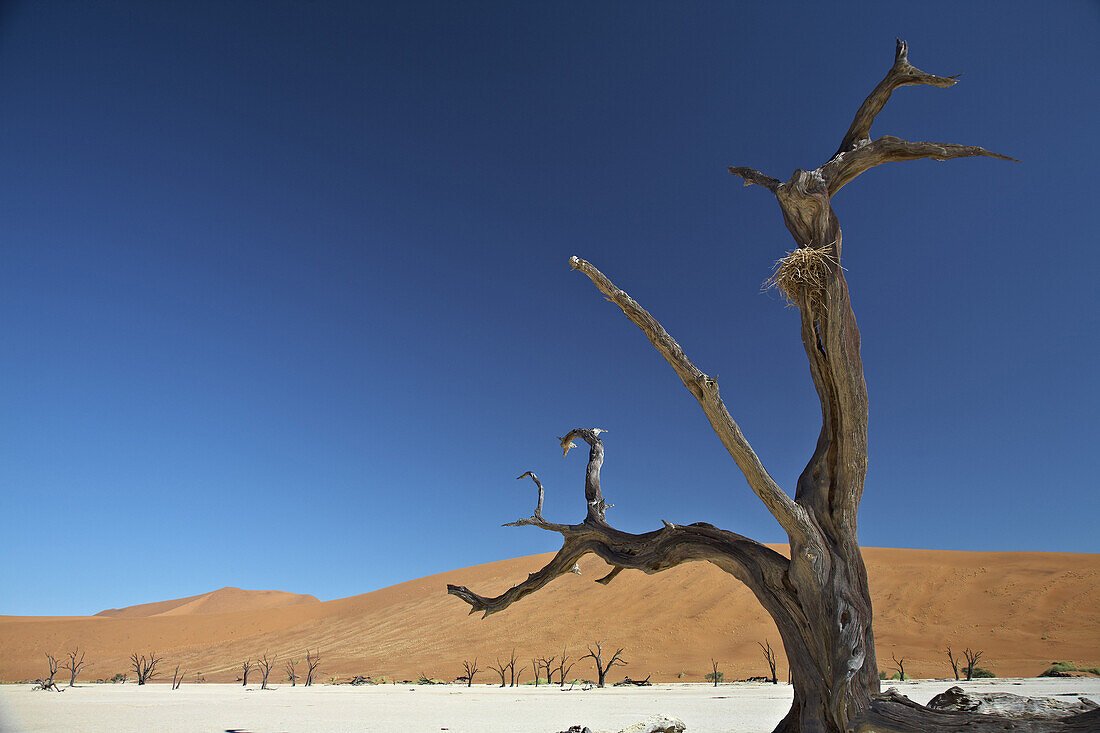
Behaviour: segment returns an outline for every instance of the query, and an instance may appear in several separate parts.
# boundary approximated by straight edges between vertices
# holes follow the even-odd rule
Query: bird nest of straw
[[[796,249],[777,261],[772,276],[763,283],[763,290],[776,289],[784,297],[789,306],[799,306],[802,294],[813,311],[820,311],[825,309],[826,286],[831,268],[839,264],[829,244],[817,249],[808,247]]]

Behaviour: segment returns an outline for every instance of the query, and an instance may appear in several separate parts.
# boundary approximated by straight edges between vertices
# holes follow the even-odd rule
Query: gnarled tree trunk
[[[584,274],[642,330],[696,398],[714,430],[755,492],[787,533],[790,545],[789,559],[755,541],[705,523],[680,526],[665,522],[662,529],[642,534],[624,533],[608,525],[599,478],[605,452],[599,429],[575,429],[560,440],[566,454],[578,437],[590,445],[585,491],[589,511],[582,524],[565,525],[548,522],[542,516],[543,486],[530,471],[540,496],[534,516],[509,525],[531,525],[563,534],[563,547],[546,567],[494,599],[477,595],[465,587],[449,585],[447,590],[486,615],[500,611],[570,570],[584,554],[596,554],[613,568],[597,582],[606,584],[625,568],[655,573],[689,561],[709,561],[744,582],[774,620],[784,644],[794,690],[792,707],[775,731],[837,732],[880,722],[897,731],[908,719],[920,731],[919,706],[902,708],[890,698],[872,699],[879,691],[868,580],[857,539],[857,515],[867,467],[868,400],[860,354],[860,337],[841,264],[842,234],[830,200],[846,184],[873,166],[893,161],[984,156],[1013,160],[980,148],[943,143],[911,142],[888,136],[870,141],[870,126],[896,87],[910,85],[952,86],[957,79],[924,73],[907,62],[907,45],[899,40],[893,67],[863,103],[836,153],[823,165],[812,171],[796,170],[786,183],[749,168],[730,168],[731,173],[774,193],[797,248],[782,260],[773,280],[801,313],[801,337],[822,409],[822,428],[813,454],[798,480],[793,498],[775,484],[722,402],[717,381],[698,369],[656,319],[588,262],[575,257],[569,263]]]

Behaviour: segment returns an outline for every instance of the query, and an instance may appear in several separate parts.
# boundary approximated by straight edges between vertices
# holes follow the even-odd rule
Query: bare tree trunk
[[[506,687],[506,676],[508,668],[508,664],[502,664],[498,658],[496,666],[492,665],[488,667],[500,676],[501,681],[500,688]]]
[[[75,686],[75,681],[79,673],[86,665],[84,661],[85,653],[79,647],[68,652],[69,662],[60,665],[60,669],[65,669],[70,672],[69,688]]]
[[[307,649],[306,661],[307,665],[307,675],[304,686],[312,686],[314,674],[321,660],[320,653],[313,654]]]
[[[971,682],[977,662],[983,654],[983,652],[979,650],[971,650],[969,647],[964,650],[964,655],[966,659],[966,680]]]
[[[908,63],[907,45],[899,40],[892,68],[861,105],[837,152],[816,170],[796,170],[786,183],[750,168],[730,167],[731,173],[774,194],[797,248],[782,260],[772,280],[799,310],[801,339],[821,406],[822,425],[816,447],[796,485],[793,498],[774,482],[723,403],[717,381],[697,368],[656,319],[589,262],[573,257],[571,267],[584,273],[646,336],[682,380],[752,489],[789,536],[790,559],[751,539],[702,523],[683,526],[665,522],[662,529],[640,534],[625,533],[607,524],[599,476],[605,453],[599,429],[575,429],[560,440],[566,454],[578,436],[591,446],[584,490],[589,512],[583,522],[572,526],[549,522],[542,517],[542,483],[535,515],[509,524],[534,526],[563,534],[563,546],[549,564],[497,597],[479,596],[464,586],[449,585],[447,590],[486,615],[498,612],[569,571],[582,556],[595,553],[612,568],[598,583],[610,583],[624,568],[656,573],[689,561],[710,561],[744,583],[774,620],[786,651],[794,693],[791,709],[775,730],[839,733],[856,724],[894,725],[887,712],[921,730],[921,715],[885,696],[871,706],[879,687],[867,576],[857,539],[857,516],[867,469],[868,398],[860,354],[860,337],[842,266],[842,234],[830,201],[847,183],[868,170],[886,162],[983,156],[1013,160],[978,147],[904,140],[889,135],[870,140],[871,125],[896,88],[909,85],[953,86],[957,78],[927,74]],[[989,724],[988,716],[972,716],[975,726]]]
[[[289,659],[284,664],[284,668],[286,672],[287,678],[291,683],[292,687],[296,686],[296,681],[298,677],[296,673],[296,666],[299,660]]]
[[[761,649],[767,664],[768,664],[770,676],[772,684],[777,684],[776,663],[776,658],[774,650],[770,646],[770,640],[766,640],[766,643],[762,644],[757,642]]]
[[[247,686],[247,679],[250,671],[252,667],[252,663],[250,659],[248,659],[242,663],[242,686]]]
[[[959,680],[958,661],[953,656],[952,650],[949,646],[946,651],[950,666],[951,666],[954,674],[954,678],[957,682]]]
[[[472,663],[468,660],[464,661],[464,670],[468,688],[472,686],[472,682],[475,675],[480,671],[477,665],[477,660],[476,656]]]
[[[274,655],[269,661],[266,652],[258,663],[262,676],[261,690],[266,690],[270,672],[274,665],[277,659],[277,655]]]

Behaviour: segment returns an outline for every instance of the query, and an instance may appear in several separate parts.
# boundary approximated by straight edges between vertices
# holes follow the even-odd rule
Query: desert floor
[[[555,733],[575,724],[616,731],[658,711],[683,719],[690,733],[768,732],[789,708],[791,687],[739,683],[714,686],[698,684],[662,684],[647,688],[614,688],[562,691],[555,687],[431,686],[389,685],[360,687],[317,685],[309,688],[280,685],[271,690],[225,684],[186,684],[172,692],[168,684],[136,685],[91,684],[68,689],[62,694],[34,692],[25,684],[0,686],[0,732],[69,731],[116,733],[159,731],[237,731],[255,733],[315,731],[440,731],[490,733]],[[1009,692],[1025,695],[1072,696],[1082,695],[1100,703],[1100,678],[1002,679],[958,683],[968,690]],[[891,683],[913,700],[923,703],[956,683],[945,679]]]

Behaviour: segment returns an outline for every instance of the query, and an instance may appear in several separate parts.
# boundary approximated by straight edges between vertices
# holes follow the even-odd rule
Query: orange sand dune
[[[153,616],[222,613],[238,611],[257,611],[284,606],[320,603],[319,599],[311,595],[294,594],[289,592],[265,590],[261,591],[244,590],[233,587],[226,587],[218,590],[195,596],[165,601],[136,605],[118,609],[110,609],[99,612],[94,616],[101,617],[128,618]]]
[[[278,653],[280,681],[283,659],[303,659],[307,648],[322,650],[321,679],[359,674],[407,679],[423,674],[450,680],[460,674],[462,660],[477,657],[481,668],[515,648],[529,680],[531,657],[559,655],[564,646],[575,659],[588,643],[603,640],[606,647],[622,647],[630,666],[614,670],[617,675],[653,676],[654,681],[702,681],[714,656],[729,680],[765,673],[756,642],[768,639],[780,647],[775,626],[743,586],[709,564],[693,563],[652,576],[627,571],[606,587],[591,582],[606,572],[602,562],[590,556],[581,562],[582,576],[568,575],[503,612],[485,619],[467,614],[467,605],[444,592],[446,583],[464,584],[483,594],[500,592],[540,567],[550,556],[542,554],[458,570],[339,600],[264,608],[223,608],[222,612],[170,613],[184,604],[143,616],[56,618],[0,617],[0,680],[12,681],[42,676],[45,651],[58,655],[79,644],[92,665],[82,679],[106,678],[127,670],[129,653],[156,650],[169,677],[177,662],[192,681],[199,672],[209,681],[233,681],[243,659]],[[949,644],[957,651],[967,646],[985,650],[980,664],[1003,676],[1034,676],[1055,659],[1090,666],[1100,664],[1100,555],[1022,552],[962,552],[864,548],[876,614],[877,653],[883,668],[893,654],[905,660],[907,675],[943,678],[951,673],[942,650]],[[590,659],[573,669],[572,677],[593,677]],[[484,672],[476,679],[488,682],[493,672]]]

